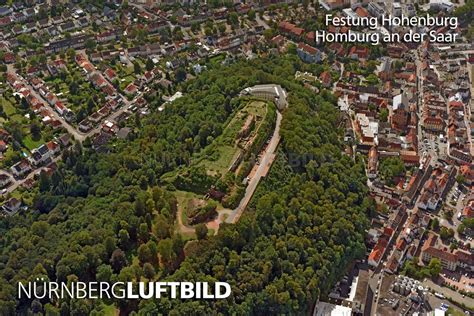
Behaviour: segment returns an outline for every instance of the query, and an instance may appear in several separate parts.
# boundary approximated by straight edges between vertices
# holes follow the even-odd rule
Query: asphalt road
[[[1,195],[5,195],[12,192],[22,185],[25,182],[30,179],[33,179],[35,176],[40,174],[42,170],[46,168],[45,166],[35,169],[28,174],[25,178],[15,179],[10,173],[5,171],[6,170],[0,170],[0,173],[6,174],[10,176],[12,180],[8,187],[5,188],[6,190],[5,194],[1,194]],[[52,162],[56,162],[60,160],[61,159],[61,155],[59,155],[52,160]]]
[[[216,235],[219,228],[219,225],[224,222],[231,223],[236,223],[249,203],[260,181],[268,172],[276,156],[276,150],[281,138],[279,133],[282,117],[281,113],[277,111],[277,118],[275,128],[272,137],[262,158],[261,162],[252,178],[249,182],[244,196],[236,209],[232,210],[228,209],[219,210],[219,214],[217,218],[210,222],[206,223],[207,228],[214,230]],[[194,233],[196,228],[185,225],[182,220],[182,215],[183,209],[179,204],[177,216],[179,229],[182,233]]]
[[[266,151],[264,155],[261,160],[261,162],[256,171],[254,176],[250,180],[247,186],[245,194],[237,208],[233,210],[230,214],[226,219],[226,223],[236,223],[239,219],[245,209],[250,201],[262,177],[265,176],[274,160],[277,147],[279,143],[281,138],[280,133],[280,128],[282,117],[281,113],[277,111],[277,117],[276,122],[275,129]]]

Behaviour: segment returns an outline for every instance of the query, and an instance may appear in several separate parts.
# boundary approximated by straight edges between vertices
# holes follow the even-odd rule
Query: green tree
[[[465,225],[462,223],[460,223],[457,227],[457,232],[460,234],[464,234],[466,226],[465,228]]]
[[[147,242],[149,238],[149,229],[147,224],[145,223],[141,223],[139,227],[138,234],[139,239],[144,242]]]
[[[91,50],[95,49],[96,45],[97,45],[96,41],[92,39],[88,39],[85,44],[86,49]]]
[[[133,61],[134,73],[137,74],[141,74],[142,70],[140,65],[136,60],[134,63]]]
[[[38,141],[40,138],[41,140],[41,128],[37,122],[35,120],[30,126],[30,132],[33,140]]]
[[[388,158],[382,159],[379,167],[379,173],[384,180],[393,185],[393,181],[395,177],[403,176],[401,175],[405,174],[405,170],[406,172],[405,166],[402,160],[398,157],[390,157]]]
[[[389,121],[388,120],[389,111],[385,108],[382,108],[379,115],[380,121],[385,122]]]
[[[254,21],[256,17],[256,12],[253,10],[249,10],[247,14],[248,18],[252,21]]]
[[[110,282],[113,274],[113,271],[111,266],[106,264],[101,264],[97,269],[96,276],[96,280],[100,282]]]
[[[165,266],[171,266],[175,257],[175,255],[173,251],[173,244],[171,239],[167,238],[168,239],[162,239],[158,244],[158,251],[160,255],[162,261]]]
[[[437,217],[436,217],[432,220],[431,225],[431,229],[435,231],[437,231],[439,229],[440,225],[439,221]]]
[[[149,57],[146,61],[146,70],[149,71],[153,70],[154,66],[154,63],[153,62]]]
[[[440,238],[445,241],[450,239],[454,236],[454,232],[453,229],[449,228],[449,230],[447,227],[443,226],[440,230]]]
[[[179,67],[176,72],[176,80],[179,82],[181,82],[185,80],[186,78],[186,74],[187,74],[185,69],[183,67]]]
[[[114,251],[111,256],[110,262],[112,267],[116,273],[120,272],[121,269],[127,265],[127,262],[125,254],[122,250],[118,248],[119,249],[114,250]]]
[[[445,209],[443,212],[443,216],[446,220],[451,221],[453,217],[453,211],[449,209]]]
[[[239,22],[238,14],[235,12],[231,12],[229,15],[228,19],[229,23],[233,26],[237,26]]]
[[[126,248],[129,246],[130,242],[130,237],[128,231],[124,229],[122,229],[119,231],[119,235],[120,245],[125,248]]]
[[[431,277],[435,277],[439,275],[441,273],[442,267],[441,262],[440,260],[436,258],[432,258],[429,263],[428,268],[430,272]]]
[[[49,191],[51,184],[50,178],[46,172],[41,172],[39,176],[39,188],[40,192],[44,192]]]
[[[145,263],[143,266],[143,272],[144,276],[150,280],[152,280],[155,276],[156,273],[154,267],[149,263]]]
[[[143,244],[139,246],[138,251],[138,257],[141,263],[151,262],[153,259],[152,254],[147,244]]]
[[[206,238],[207,238],[208,230],[207,226],[205,224],[201,223],[197,225],[196,226],[195,230],[196,234],[198,240],[202,240]]]
[[[460,174],[456,176],[456,182],[461,185],[465,183],[465,177],[462,175]]]

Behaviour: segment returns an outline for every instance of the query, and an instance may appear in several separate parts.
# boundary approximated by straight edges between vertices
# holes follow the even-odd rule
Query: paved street
[[[232,211],[225,221],[228,223],[236,223],[239,219],[245,209],[250,201],[262,177],[266,175],[274,160],[277,147],[280,141],[280,134],[279,134],[282,117],[281,113],[277,111],[277,117],[276,122],[275,129],[269,144],[265,153],[261,160],[261,162],[256,171],[254,176],[250,180],[246,189],[245,194],[238,207]]]
[[[206,224],[209,229],[213,229],[217,233],[220,224],[224,222],[231,223],[236,223],[246,208],[252,197],[260,181],[268,172],[276,156],[276,150],[281,138],[279,133],[282,117],[281,113],[277,111],[277,118],[275,128],[271,139],[267,147],[259,165],[255,165],[256,169],[252,170],[251,174],[253,175],[247,186],[245,194],[237,208],[233,210],[227,209],[219,210],[219,214],[216,219]],[[177,219],[179,228],[182,233],[194,233],[196,228],[187,226],[183,223],[182,218],[183,206],[178,205]]]
[[[474,299],[467,297],[468,296],[463,297],[461,294],[446,287],[441,287],[430,280],[428,279],[427,279],[422,282],[423,286],[425,286],[443,295],[452,299],[457,302],[460,302],[464,304],[472,309],[474,309]]]
[[[7,187],[6,187],[1,191],[5,190],[5,193],[1,193],[0,195],[2,195],[6,194],[11,191],[10,187],[14,186],[16,184],[17,180],[14,179],[13,175],[9,172],[5,170],[0,169],[0,175],[5,175],[9,177],[10,178],[10,182]]]
[[[25,178],[17,179],[14,178],[10,173],[5,171],[6,170],[0,170],[0,173],[7,174],[13,179],[12,183],[7,187],[5,188],[6,190],[5,194],[1,194],[1,195],[5,195],[12,192],[22,185],[24,182],[30,179],[33,179],[35,176],[40,174],[42,170],[43,170],[47,167],[44,166],[39,168],[38,168],[29,173]],[[52,162],[56,162],[60,160],[61,159],[61,155],[59,155],[52,160]]]
[[[82,141],[88,136],[78,131],[72,126],[52,108],[44,98],[40,94],[36,92],[33,88],[28,82],[27,80],[22,80],[25,85],[37,99],[41,101],[46,108],[50,111],[54,119],[58,120],[61,124],[67,131],[70,134],[77,140]],[[13,64],[7,64],[7,71],[12,73],[17,74],[16,70]]]

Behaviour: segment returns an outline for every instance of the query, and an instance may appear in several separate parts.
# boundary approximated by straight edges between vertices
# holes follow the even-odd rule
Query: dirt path
[[[195,231],[195,229],[186,225],[185,226],[182,219],[183,213],[183,208],[178,202],[177,207],[178,208],[177,215],[178,223],[180,231],[180,232],[185,233],[194,233]]]
[[[206,227],[213,230],[215,235],[217,234],[219,227],[222,222],[224,222],[226,216],[231,215],[229,214],[233,211],[229,209],[218,210],[218,217],[214,220],[206,223]],[[178,207],[177,215],[178,221],[179,230],[181,233],[188,234],[193,234],[195,233],[195,229],[196,228],[185,225],[182,218],[184,209],[182,207],[178,202],[177,208]]]

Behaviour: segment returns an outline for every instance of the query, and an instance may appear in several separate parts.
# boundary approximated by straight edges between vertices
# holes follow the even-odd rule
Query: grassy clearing
[[[266,112],[266,103],[261,101],[251,101],[233,117],[222,134],[205,150],[197,165],[205,168],[209,174],[213,175],[218,173],[222,175],[225,174],[233,161],[238,155],[240,150],[237,146],[236,142],[237,136],[249,115],[263,117]]]
[[[262,117],[265,116],[267,109],[266,103],[261,101],[249,101],[242,109],[235,114],[227,125],[222,134],[213,141],[209,146],[194,158],[193,166],[203,167],[209,175],[214,175],[219,174],[224,175],[227,171],[231,164],[238,155],[240,150],[237,146],[236,140],[237,136],[249,114]],[[160,178],[164,181],[171,181],[181,170],[176,170],[165,174]],[[258,124],[254,129],[255,131],[258,126]]]
[[[33,140],[31,134],[29,134],[23,138],[23,142],[27,149],[31,151],[32,150],[38,147],[44,143],[46,143],[45,142],[42,137],[38,140]]]
[[[16,112],[16,110],[12,103],[12,101],[4,98],[3,96],[0,100],[1,100],[1,104],[6,115],[9,116],[14,115]]]
[[[249,116],[253,116],[255,124],[248,131],[246,137],[253,138],[257,134],[268,112],[268,104],[263,101],[251,100],[246,102],[242,108],[230,119],[222,134],[218,137],[200,154],[195,159],[192,166],[204,169],[210,175],[219,175],[224,176],[228,171],[231,165],[241,152],[241,148],[239,147],[240,133]],[[179,220],[186,226],[188,222],[189,208],[196,208],[202,201],[202,195],[186,191],[178,190],[173,192],[177,200],[181,212]],[[184,168],[167,174],[161,177],[162,181],[172,181],[179,174],[185,170]],[[176,222],[175,229],[180,232],[185,240],[196,239],[195,233],[186,231],[186,232],[181,231]],[[218,212],[224,209],[222,204],[218,203],[216,211]],[[214,235],[215,231],[209,228],[209,236]]]

